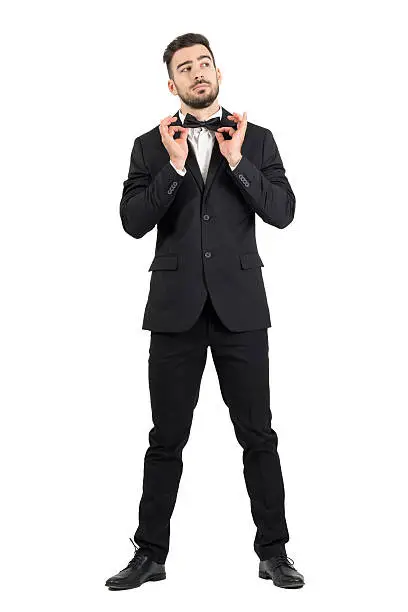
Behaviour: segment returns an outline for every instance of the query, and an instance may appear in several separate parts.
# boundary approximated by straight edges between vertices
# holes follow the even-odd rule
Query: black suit
[[[120,212],[124,230],[135,238],[141,238],[157,225],[156,254],[149,269],[152,273],[149,293],[142,328],[154,331],[178,332],[187,330],[196,322],[209,292],[216,312],[226,327],[232,331],[244,331],[271,327],[271,322],[261,270],[263,263],[258,252],[255,235],[255,212],[267,223],[280,228],[286,227],[293,220],[295,209],[295,197],[286,176],[276,144],[270,130],[248,122],[242,149],[242,159],[233,172],[220,152],[218,142],[214,141],[213,151],[205,185],[193,150],[190,143],[185,176],[180,176],[170,163],[168,153],[162,143],[158,127],[136,138],[132,151],[128,178],[124,183]],[[233,124],[226,117],[232,113],[223,108],[223,122]],[[177,121],[171,125],[183,125],[176,112]]]
[[[277,434],[271,427],[267,328],[271,325],[255,237],[255,212],[268,224],[283,228],[293,220],[296,200],[287,179],[276,144],[269,130],[248,122],[242,150],[242,159],[232,172],[215,139],[205,186],[191,143],[186,163],[187,174],[183,177],[173,168],[157,127],[137,138],[133,148],[128,179],[124,183],[120,212],[124,230],[139,239],[157,225],[156,253],[150,268],[152,274],[149,297],[142,328],[151,330],[149,361],[149,384],[154,427],[149,434],[149,447],[145,456],[143,491],[139,511],[139,525],[134,536],[135,542],[152,555],[157,562],[164,563],[169,549],[170,523],[182,471],[182,451],[188,439],[207,356],[207,347],[211,349],[223,399],[229,410],[236,436],[243,449],[244,476],[251,503],[252,516],[257,527],[253,548],[261,560],[284,551],[289,538],[284,511],[284,488],[277,448]],[[223,122],[231,113],[223,108]],[[213,450],[209,440],[209,453]]]

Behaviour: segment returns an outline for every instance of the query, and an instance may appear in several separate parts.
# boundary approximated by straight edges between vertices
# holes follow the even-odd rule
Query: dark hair
[[[208,39],[204,36],[200,34],[192,33],[189,33],[176,37],[166,48],[163,57],[163,62],[166,62],[169,78],[173,79],[173,73],[170,67],[170,63],[173,56],[176,51],[183,48],[192,46],[197,44],[201,44],[207,47],[212,57],[213,62],[215,68],[215,63],[214,56],[210,47]]]

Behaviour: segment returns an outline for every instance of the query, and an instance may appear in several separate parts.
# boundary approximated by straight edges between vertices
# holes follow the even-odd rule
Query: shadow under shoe
[[[285,554],[279,554],[281,555],[274,556],[266,560],[260,560],[259,567],[259,578],[272,579],[275,586],[286,588],[299,588],[304,586],[304,576],[294,568],[293,561]]]
[[[165,565],[158,563],[151,559],[149,554],[135,544],[131,538],[130,539],[135,548],[135,553],[133,558],[124,569],[117,574],[107,579],[105,586],[109,587],[109,590],[122,590],[134,588],[141,586],[145,582],[162,580],[166,578]]]

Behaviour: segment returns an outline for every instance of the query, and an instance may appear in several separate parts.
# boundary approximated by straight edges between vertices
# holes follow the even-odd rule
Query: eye
[[[202,63],[208,66],[210,66],[210,63],[208,62],[204,62]],[[183,70],[190,69],[190,67],[185,67],[187,68],[184,68],[180,71],[183,72],[185,71]]]

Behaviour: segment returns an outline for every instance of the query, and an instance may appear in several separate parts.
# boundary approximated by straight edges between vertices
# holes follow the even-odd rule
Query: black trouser
[[[149,447],[145,455],[143,489],[139,510],[139,525],[133,539],[141,548],[146,549],[157,562],[164,563],[169,550],[170,520],[174,508],[183,467],[182,451],[189,437],[194,409],[198,400],[201,381],[207,357],[207,347],[210,346],[223,400],[228,407],[237,439],[243,449],[244,478],[250,499],[252,516],[257,528],[253,549],[261,560],[285,551],[285,544],[289,539],[284,510],[284,487],[277,448],[278,440],[276,432],[271,428],[269,381],[268,329],[232,333],[220,322],[209,297],[195,326],[184,332],[151,332],[149,360],[149,382],[153,422],[154,426],[149,433]]]

